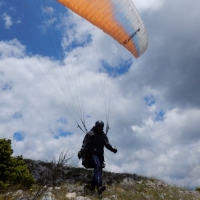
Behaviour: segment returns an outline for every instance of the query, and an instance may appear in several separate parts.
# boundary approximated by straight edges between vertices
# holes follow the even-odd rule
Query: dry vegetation
[[[80,199],[86,196],[85,200],[93,200],[97,199],[112,200],[134,200],[132,199],[141,200],[163,200],[161,199],[170,200],[194,200],[200,199],[200,193],[197,191],[190,191],[186,189],[166,184],[162,181],[158,180],[154,178],[150,178],[139,176],[135,174],[123,174],[107,172],[104,172],[103,177],[107,188],[102,196],[98,196],[97,192],[91,193],[84,185],[89,183],[92,177],[92,170],[86,170],[82,168],[75,168],[67,166],[67,161],[71,158],[67,158],[67,153],[62,152],[57,162],[55,158],[50,162],[36,161],[26,159],[26,162],[31,172],[36,180],[36,183],[29,189],[21,188],[18,186],[14,186],[7,189],[8,190],[1,191],[0,200],[66,200],[66,194],[76,194],[77,197],[72,199]]]

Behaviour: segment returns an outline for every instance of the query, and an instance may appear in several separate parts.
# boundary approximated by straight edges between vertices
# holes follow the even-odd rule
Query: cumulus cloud
[[[8,29],[12,26],[13,22],[11,16],[10,17],[7,13],[3,13],[2,16],[2,18],[4,21],[6,29]]]
[[[6,42],[1,41],[0,44],[0,56],[1,58],[8,57],[23,57],[25,52],[25,46],[22,45],[18,40],[14,39],[15,40],[11,40]]]
[[[163,6],[164,0],[140,0],[142,1],[131,0],[136,6],[137,9],[141,12],[154,11],[159,9]]]
[[[47,7],[43,7],[42,10],[45,14],[52,15],[54,12],[54,8],[53,7],[45,6]]]

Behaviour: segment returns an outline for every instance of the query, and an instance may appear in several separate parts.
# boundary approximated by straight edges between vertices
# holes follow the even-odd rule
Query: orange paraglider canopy
[[[144,53],[148,45],[148,41],[145,29],[140,17],[133,4],[130,0],[114,0],[116,1],[108,0],[56,0],[91,23],[99,28],[112,37],[122,45],[128,50],[137,58]]]

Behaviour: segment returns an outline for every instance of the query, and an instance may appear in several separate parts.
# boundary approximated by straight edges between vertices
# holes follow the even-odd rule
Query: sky
[[[48,160],[58,156],[63,150],[70,157],[69,164],[78,167],[82,166],[77,154],[80,149],[85,133],[79,129],[77,123],[84,129],[79,119],[83,116],[88,131],[98,119],[109,123],[108,137],[111,144],[116,147],[119,151],[115,154],[105,149],[106,171],[135,173],[143,176],[156,177],[169,183],[193,189],[200,186],[200,92],[200,35],[200,28],[199,24],[200,14],[200,4],[198,0],[142,0],[138,1],[132,0],[138,11],[145,26],[148,37],[148,49],[137,59],[124,48],[104,33],[54,0],[31,1],[25,0],[0,0],[0,121],[0,138],[11,139],[15,156],[22,155],[26,158]]]

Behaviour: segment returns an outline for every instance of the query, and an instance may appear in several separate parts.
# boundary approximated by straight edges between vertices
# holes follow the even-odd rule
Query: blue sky
[[[78,116],[83,116],[88,130],[93,126],[96,120],[109,121],[110,129],[108,133],[110,143],[118,148],[118,153],[114,155],[105,149],[106,170],[116,172],[127,172],[156,177],[171,183],[192,188],[199,187],[200,160],[199,156],[200,148],[200,100],[199,39],[200,28],[197,24],[200,17],[200,9],[198,0],[187,1],[159,0],[150,0],[133,1],[142,18],[148,34],[149,45],[145,53],[137,59],[107,35],[53,0],[30,1],[26,0],[0,0],[0,133],[0,137],[11,139],[14,154],[36,159],[51,159],[63,150],[68,152],[69,157],[74,156],[69,161],[71,165],[81,167],[81,162],[76,156],[81,146],[84,134],[77,126],[77,122],[81,124]],[[180,180],[179,169],[184,169],[182,175]]]
[[[60,37],[62,33],[62,27],[57,28],[60,23],[61,19],[61,14],[67,10],[64,7],[54,1],[48,1],[48,5],[46,5],[46,1],[39,1],[23,2],[10,0],[8,1],[4,1],[1,5],[1,20],[0,27],[2,31],[1,34],[2,39],[6,40],[10,40],[16,38],[23,44],[25,44],[28,52],[34,54],[40,54],[44,56],[56,57],[58,60],[61,52],[60,47]]]
[[[15,132],[13,135],[13,139],[17,141],[18,142],[19,141],[23,141],[24,139],[24,133],[22,132]]]

